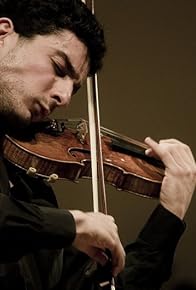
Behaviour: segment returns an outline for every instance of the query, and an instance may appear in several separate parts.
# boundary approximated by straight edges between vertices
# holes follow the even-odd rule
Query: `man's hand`
[[[145,142],[150,148],[146,150],[146,155],[158,158],[164,163],[165,167],[165,175],[162,184],[160,195],[160,203],[167,209],[176,215],[181,219],[183,219],[189,206],[196,184],[196,164],[193,156],[189,147],[181,142],[175,139],[160,140],[159,143],[153,140],[149,137],[145,138]]]
[[[105,253],[106,250],[109,250],[111,254],[112,264],[112,272],[114,276],[115,276],[123,270],[125,261],[125,253],[118,234],[118,229],[113,217],[99,212],[89,212],[85,213],[77,210],[74,210],[69,212],[71,212],[75,220],[76,226],[76,236],[73,245],[79,250],[85,253],[97,262],[103,265],[107,262],[107,257]]]

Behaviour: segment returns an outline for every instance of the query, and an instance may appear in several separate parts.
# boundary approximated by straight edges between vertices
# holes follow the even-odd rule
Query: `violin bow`
[[[93,203],[94,212],[100,211],[107,214],[107,206],[105,186],[104,175],[103,163],[102,150],[101,140],[100,125],[99,100],[98,85],[98,78],[97,74],[92,75],[87,78],[87,89],[88,107],[89,129],[90,141],[91,157],[92,179]],[[94,15],[94,0],[82,0],[87,6],[91,11]]]
[[[88,107],[89,129],[90,140],[91,160],[92,181],[93,203],[93,208],[94,212],[100,211],[107,215],[107,204],[105,187],[104,174],[103,164],[102,147],[101,140],[100,123],[99,102],[98,81],[98,77],[96,72],[94,75],[87,78],[87,89]],[[95,9],[94,0],[82,0],[82,2],[86,4],[88,8],[94,15]],[[111,290],[115,290],[115,284],[113,276],[110,282]]]

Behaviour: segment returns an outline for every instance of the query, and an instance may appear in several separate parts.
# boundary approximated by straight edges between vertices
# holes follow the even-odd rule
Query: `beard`
[[[16,130],[18,130],[26,128],[30,123],[30,121],[25,120],[27,119],[22,119],[21,117],[16,114],[12,113],[14,112],[5,111],[1,112],[0,110],[0,127],[2,132],[7,133],[15,133]]]
[[[17,74],[17,69],[15,69],[14,64],[17,64],[19,61],[16,56],[17,54],[17,47],[20,47],[20,41],[19,45],[8,53],[2,60],[1,58],[0,67],[0,128],[6,131],[10,131],[19,130],[24,127],[28,126],[31,120],[31,115],[25,107],[24,101],[26,94],[25,87],[22,79],[19,78]]]
[[[19,83],[14,82],[4,81],[1,80],[0,83],[0,127],[3,131],[7,132],[11,132],[17,130],[19,130],[26,127],[30,124],[31,120],[30,116],[27,116],[27,114],[24,114],[23,104],[20,101],[21,94],[22,95],[24,95],[24,91],[21,88],[21,83],[19,87]],[[20,86],[20,90],[17,89],[15,88],[19,88]]]

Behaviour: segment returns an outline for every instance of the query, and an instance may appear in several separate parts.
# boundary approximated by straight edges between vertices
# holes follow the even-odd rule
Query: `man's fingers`
[[[175,139],[170,139],[160,140],[159,143],[149,137],[145,138],[145,142],[150,148],[146,149],[145,153],[149,156],[161,159],[165,165],[165,167],[169,165],[170,169],[172,165],[176,166],[176,165],[184,167],[190,166],[194,163],[195,163],[194,157],[188,145],[185,144]]]
[[[180,218],[183,219],[189,206],[196,184],[196,164],[193,155],[189,146],[176,139],[169,139],[161,140],[158,142],[154,141],[152,138],[148,137],[145,139],[145,143],[150,147],[146,151],[147,156],[159,157],[165,166],[165,175],[163,179],[160,194],[160,202],[162,205]]]
[[[85,251],[87,255],[91,258],[96,262],[103,266],[109,261],[107,260],[111,258],[107,255],[108,253],[103,251],[98,248],[94,247],[88,247]],[[125,255],[124,249],[122,249],[122,251],[124,254],[120,253],[119,256],[113,253],[111,253],[112,272],[113,276],[117,276],[123,269],[125,264],[125,259],[124,261]],[[120,258],[115,258],[118,256]]]
[[[150,137],[146,137],[145,139],[145,143],[149,146],[149,148],[145,150],[145,154],[151,157],[154,157],[158,159],[162,159],[161,156],[162,158],[161,154],[159,144],[154,140]]]
[[[125,265],[125,253],[124,249],[120,243],[118,250],[117,248],[117,250],[121,252],[119,254],[115,254],[115,257],[119,257],[116,259],[115,258],[112,260],[113,270],[112,272],[114,277],[118,275],[123,269]]]
[[[108,257],[105,252],[99,249],[100,248],[93,247],[89,247],[86,252],[89,257],[90,257],[96,262],[103,266],[107,263],[108,259]]]
[[[106,250],[110,252],[111,256],[113,269],[115,274],[121,272],[124,266],[125,254],[118,233],[118,228],[113,217],[109,215],[106,215],[100,212],[90,212],[86,213],[78,211],[71,211],[75,221],[76,225],[76,236],[73,245],[79,250],[84,252],[93,259],[97,262],[103,265],[107,261]]]

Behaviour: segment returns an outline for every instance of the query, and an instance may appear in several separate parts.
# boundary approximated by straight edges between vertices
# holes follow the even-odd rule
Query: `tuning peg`
[[[26,173],[27,173],[27,175],[34,177],[35,176],[37,171],[36,168],[32,167],[29,167],[29,168]]]
[[[47,180],[49,183],[53,183],[57,181],[59,177],[58,176],[58,175],[54,173],[52,174],[51,174]]]

